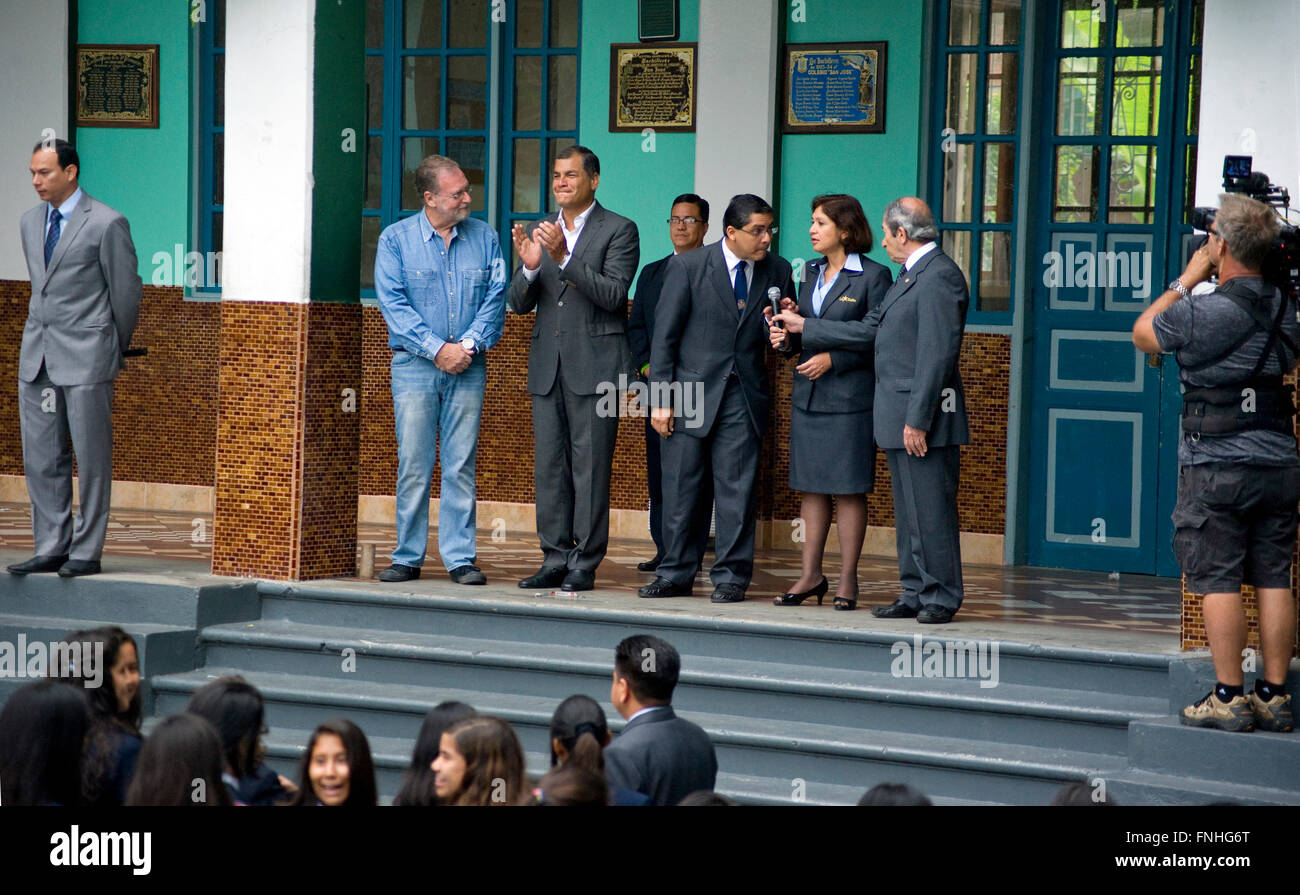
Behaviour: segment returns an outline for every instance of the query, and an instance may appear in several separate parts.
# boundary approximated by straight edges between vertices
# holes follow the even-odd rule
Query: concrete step
[[[1165,717],[1157,720],[1133,722],[1129,731],[1129,758],[1131,768],[1135,770],[1253,786],[1266,782],[1266,788],[1292,793],[1300,799],[1300,737],[1293,733],[1271,733],[1258,730],[1247,734],[1183,726],[1176,717]]]
[[[0,610],[8,616],[55,617],[69,619],[111,619],[113,623],[129,629],[130,624],[166,624],[193,628],[258,617],[259,605],[256,581],[238,581],[224,583],[183,581],[161,575],[105,574],[65,579],[55,575],[0,576]]]
[[[1253,785],[1172,774],[1164,774],[1141,770],[1126,770],[1103,778],[1106,782],[1108,797],[1121,805],[1145,805],[1172,806],[1207,805],[1218,802],[1231,802],[1248,805],[1300,805],[1300,792],[1275,788],[1270,780],[1267,785]]]

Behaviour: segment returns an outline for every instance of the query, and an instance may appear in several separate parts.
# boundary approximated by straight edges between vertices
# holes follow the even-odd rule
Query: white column
[[[226,33],[223,300],[308,302],[310,288],[315,0],[228,0]]]

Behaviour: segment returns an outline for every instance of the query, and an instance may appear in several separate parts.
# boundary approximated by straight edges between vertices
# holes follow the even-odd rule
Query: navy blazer
[[[714,748],[705,731],[696,724],[677,717],[669,705],[638,717],[626,725],[623,730],[603,751],[608,785],[647,794],[654,805],[675,805],[688,794],[700,790],[713,791],[718,767]]]
[[[672,254],[645,265],[637,281],[628,322],[628,338],[634,364],[638,372],[649,363],[655,323],[655,311],[662,288],[668,261],[674,256]]]
[[[806,411],[825,413],[840,412],[858,412],[872,409],[875,384],[873,350],[864,345],[857,349],[838,348],[830,351],[831,369],[815,381],[795,372],[791,405]],[[806,263],[799,290],[798,311],[804,317],[818,317],[823,320],[859,320],[881,303],[893,282],[889,269],[859,254],[862,270],[854,271],[844,268],[825,296],[819,315],[814,315],[812,301],[813,290],[825,267],[825,258],[816,258]],[[786,355],[798,354],[800,364],[820,352],[805,349],[800,335],[791,334],[787,340]]]

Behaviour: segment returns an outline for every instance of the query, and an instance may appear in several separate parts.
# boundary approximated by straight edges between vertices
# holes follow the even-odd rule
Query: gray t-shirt
[[[1153,319],[1154,333],[1162,352],[1174,352],[1181,367],[1195,367],[1229,349],[1247,330],[1255,326],[1253,319],[1230,299],[1217,291],[1179,300]],[[1179,446],[1179,466],[1209,463],[1231,463],[1277,467],[1300,465],[1295,437],[1259,428],[1227,435],[1198,437],[1184,431]],[[1191,387],[1212,387],[1248,380],[1267,342],[1267,334],[1258,330],[1243,346],[1218,363],[1190,372],[1179,370],[1182,383]],[[1271,319],[1276,316],[1281,294],[1258,277],[1240,277],[1231,281],[1265,297],[1261,305]],[[1282,343],[1288,366],[1281,370],[1273,349],[1259,375],[1289,374],[1298,358]],[[1300,311],[1283,315],[1282,329],[1295,343],[1300,344]]]

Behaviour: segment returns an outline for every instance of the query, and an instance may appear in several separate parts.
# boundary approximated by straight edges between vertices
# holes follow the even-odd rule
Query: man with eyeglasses
[[[677,196],[673,201],[668,222],[673,253],[644,266],[638,279],[629,317],[628,337],[637,370],[643,379],[648,375],[651,343],[655,324],[655,311],[662,288],[669,260],[675,256],[702,247],[708,226],[709,203],[693,192]],[[637,564],[640,571],[657,571],[664,550],[660,438],[651,425],[647,409],[646,427],[646,461],[650,531],[657,550],[653,559]],[[705,475],[692,526],[697,552],[702,556],[707,544],[713,505],[711,479]]]
[[[398,458],[396,493],[397,544],[390,567],[378,575],[380,581],[397,582],[419,578],[427,550],[430,483],[438,445],[442,468],[438,527],[439,555],[454,583],[480,586],[487,581],[476,565],[476,450],[486,381],[486,354],[501,338],[504,326],[506,269],[494,228],[470,216],[472,197],[468,179],[455,161],[439,155],[424,158],[414,176],[424,210],[388,226],[378,240],[374,278],[379,306],[388,327]]]
[[[742,602],[752,576],[756,480],[761,440],[768,421],[770,400],[766,355],[768,328],[762,312],[770,289],[793,301],[795,294],[790,263],[769,251],[775,231],[773,207],[755,194],[733,196],[724,215],[724,238],[715,244],[670,259],[656,312],[649,370],[652,426],[662,439],[665,550],[654,581],[637,592],[646,599],[690,595],[699,558],[690,525],[706,469],[711,471],[716,506],[715,561],[710,573],[714,603]],[[699,413],[683,414],[688,389]]]

